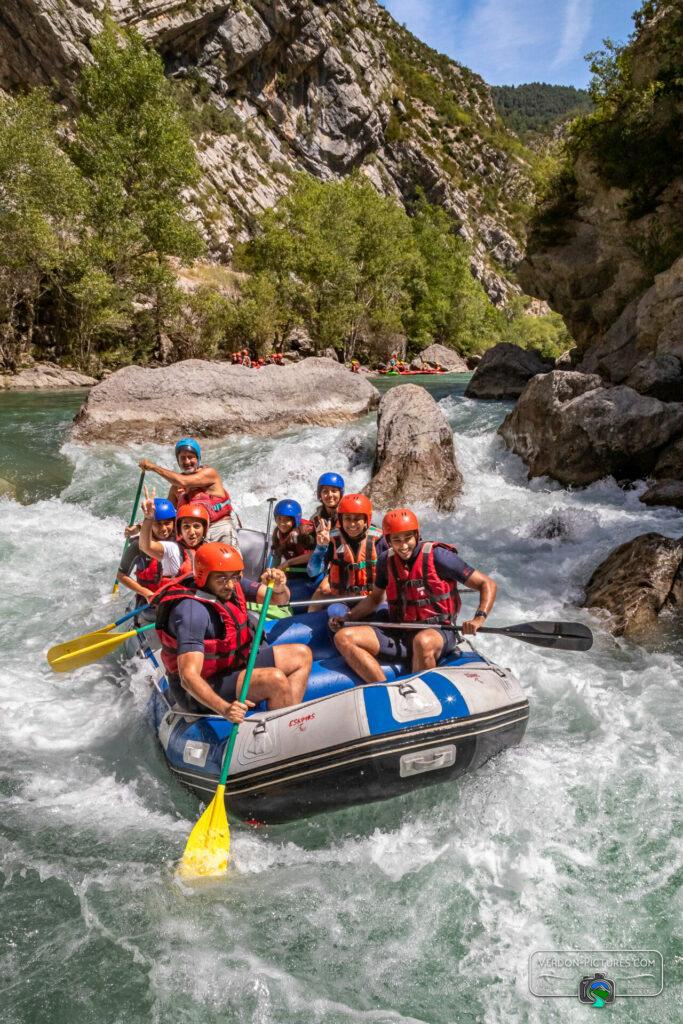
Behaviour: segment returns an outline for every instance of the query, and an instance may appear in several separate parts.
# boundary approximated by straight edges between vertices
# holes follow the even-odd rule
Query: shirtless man
[[[206,540],[210,542],[221,542],[238,547],[236,531],[232,519],[232,507],[229,495],[216,469],[201,465],[201,448],[196,440],[187,436],[179,440],[175,447],[175,454],[181,472],[172,471],[157,465],[147,459],[141,459],[138,464],[141,470],[155,473],[171,484],[168,497],[176,507],[185,504],[200,504],[206,508],[210,519],[210,524]]]

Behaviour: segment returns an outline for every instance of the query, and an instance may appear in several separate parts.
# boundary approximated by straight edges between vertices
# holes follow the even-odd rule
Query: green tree
[[[445,211],[426,202],[422,195],[418,201],[411,223],[413,232],[422,260],[423,274],[411,280],[412,307],[406,318],[407,331],[418,350],[433,342],[438,342],[464,353],[481,351],[497,341],[503,324],[502,315],[491,304],[481,284],[472,275],[470,267],[470,249],[466,242],[457,235],[453,223]]]
[[[0,96],[0,362],[9,369],[15,369],[32,344],[41,302],[73,249],[86,207],[86,192],[79,172],[59,147],[55,129],[60,110],[41,89],[20,97]]]
[[[325,183],[304,175],[298,176],[292,189],[275,210],[267,211],[261,218],[259,235],[238,254],[238,265],[253,274],[267,273],[278,289],[280,302],[307,326],[321,348],[333,345],[342,346],[346,360],[352,357],[359,342],[401,331],[410,303],[408,282],[412,275],[421,272],[421,260],[406,213],[392,200],[381,197],[366,178],[356,174],[340,182]]]
[[[201,253],[203,245],[197,228],[187,216],[185,190],[197,182],[200,171],[188,128],[157,53],[148,50],[138,33],[120,29],[107,17],[102,31],[92,42],[94,62],[83,70],[78,87],[79,113],[71,152],[89,185],[92,233],[87,242],[91,263],[110,277],[121,293],[129,298],[140,293],[152,302],[156,313],[152,319],[155,341],[161,343],[165,309],[174,307],[172,291],[174,276],[168,258],[190,261]]]

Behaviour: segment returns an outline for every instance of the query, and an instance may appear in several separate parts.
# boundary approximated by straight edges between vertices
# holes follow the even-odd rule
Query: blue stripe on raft
[[[380,687],[369,687],[364,690],[364,697],[367,717],[371,735],[376,735],[407,728],[411,728],[443,719],[466,718],[470,713],[468,706],[459,690],[437,669],[421,673],[420,677],[430,688],[441,703],[442,710],[439,715],[415,719],[408,723],[397,722],[392,713],[388,692]],[[482,660],[473,654],[465,654],[458,658],[449,660],[448,664],[455,665]]]

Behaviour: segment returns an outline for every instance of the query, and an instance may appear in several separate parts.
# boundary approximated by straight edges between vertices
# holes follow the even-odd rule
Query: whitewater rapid
[[[496,622],[510,623],[538,618],[578,618],[594,628],[597,643],[589,654],[549,652],[495,638],[480,639],[481,651],[513,669],[530,697],[531,715],[525,740],[458,784],[438,786],[383,803],[257,831],[232,822],[233,873],[228,881],[190,893],[174,881],[173,868],[198,809],[196,799],[169,776],[146,719],[147,684],[144,667],[112,659],[67,676],[52,675],[43,657],[51,644],[113,620],[126,604],[109,596],[142,455],[169,463],[170,447],[83,447],[51,439],[73,468],[72,481],[57,494],[26,505],[0,499],[2,586],[0,703],[1,905],[7,941],[0,955],[5,992],[0,1020],[10,1022],[240,1022],[312,1024],[580,1021],[591,1011],[574,1000],[537,999],[528,992],[528,956],[538,949],[658,949],[671,966],[677,950],[675,903],[682,851],[677,837],[683,652],[673,632],[646,649],[612,638],[598,619],[574,607],[593,568],[616,545],[648,529],[679,536],[681,517],[671,510],[648,508],[610,481],[571,493],[543,479],[528,483],[523,465],[494,434],[506,406],[465,400],[459,385],[440,403],[451,424],[466,490],[454,516],[421,509],[426,536],[453,540],[466,560],[495,577],[499,588]],[[375,427],[371,418],[338,429],[310,428],[273,440],[239,438],[206,444],[206,461],[221,469],[245,526],[264,527],[267,497],[294,497],[312,509],[314,480],[326,468],[342,472],[351,490],[369,478]],[[667,985],[661,997],[618,1002],[620,1019],[663,1023],[675,1019],[673,988]]]

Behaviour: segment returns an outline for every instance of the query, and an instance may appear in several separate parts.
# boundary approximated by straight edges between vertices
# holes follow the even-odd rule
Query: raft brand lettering
[[[310,713],[307,715],[296,718],[290,720],[288,724],[288,728],[298,727],[299,731],[305,731],[309,722],[315,719],[316,715],[315,713]]]
[[[663,991],[663,955],[657,950],[551,950],[534,952],[529,959],[529,990],[534,996],[547,998],[578,997],[580,1001],[599,1008],[618,999],[627,998],[645,998],[657,996]]]

